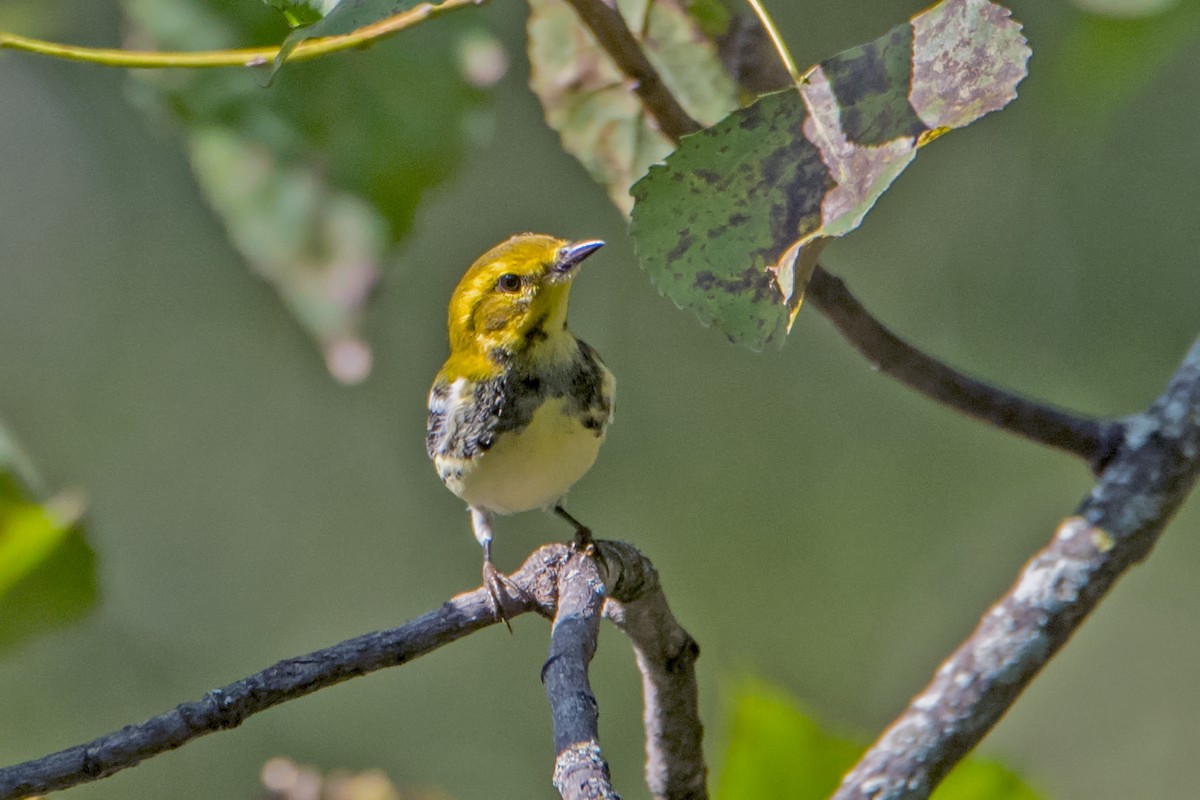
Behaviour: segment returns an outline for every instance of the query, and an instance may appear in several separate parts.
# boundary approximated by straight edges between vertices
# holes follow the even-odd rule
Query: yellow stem
[[[794,82],[799,84],[801,77],[800,73],[776,25],[759,0],[746,0],[767,32],[785,68]]]
[[[279,46],[260,48],[213,51],[179,52],[135,51],[119,49],[79,47],[25,37],[0,31],[0,49],[13,49],[63,59],[124,68],[167,68],[252,67],[270,64],[279,52]],[[306,60],[344,50],[363,46],[373,41],[396,33],[427,19],[468,6],[481,4],[487,0],[447,0],[437,5],[426,3],[343,35],[307,40],[296,46],[288,58],[289,62]]]

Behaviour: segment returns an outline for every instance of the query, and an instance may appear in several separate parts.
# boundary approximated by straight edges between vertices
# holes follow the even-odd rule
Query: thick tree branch
[[[699,654],[698,644],[677,622],[671,612],[653,566],[634,548],[624,545],[617,583],[611,589],[613,596],[606,605],[605,613],[632,641],[639,670],[642,674],[646,739],[646,782],[656,800],[704,800],[708,797],[706,782],[707,772],[702,750],[703,728],[699,716],[695,662]],[[607,546],[603,551],[607,564],[617,563],[618,553]]]
[[[914,699],[845,778],[833,800],[893,800],[925,798],[952,767],[980,741],[1049,659],[1059,650],[1125,570],[1146,556],[1196,481],[1200,470],[1200,343],[1198,339],[1161,396],[1148,411],[1127,420],[1123,442],[1091,492],[1082,501],[1075,514],[1060,525],[1049,544],[1029,561],[1014,586],[984,615],[974,632],[939,668],[931,683]]]
[[[872,316],[849,291],[842,280],[830,274],[818,264],[807,287],[805,299],[811,302],[829,319],[848,342],[879,370],[932,399],[965,414],[1036,442],[1080,456],[1098,473],[1113,455],[1121,442],[1122,423],[1079,416],[1029,399],[967,376],[938,360],[921,352],[897,336]]]
[[[456,596],[439,608],[392,630],[367,634],[310,654],[282,661],[247,678],[212,691],[197,701],[186,703],[142,723],[126,727],[92,741],[37,759],[0,769],[0,800],[7,800],[63,789],[110,775],[207,734],[236,727],[252,715],[348,679],[407,662],[496,622],[487,590],[482,588]],[[568,545],[548,545],[533,553],[510,579],[521,591],[505,600],[505,613],[509,618],[532,611],[551,618],[558,608],[560,592],[569,587],[572,593],[580,586],[595,588],[594,579],[571,561],[580,557]],[[619,589],[613,596],[633,603],[639,600],[635,590],[649,582],[654,569],[630,544],[599,542],[607,564],[607,578]],[[556,717],[556,730],[570,721]]]
[[[596,650],[605,596],[605,587],[594,559],[578,553],[569,558],[562,573],[570,576],[570,580],[560,582],[557,612],[554,619],[549,655],[541,673],[551,707],[556,757],[553,781],[563,800],[620,800],[611,783],[608,766],[601,754],[598,739],[598,706],[588,680],[588,667]]]
[[[633,88],[645,108],[657,122],[662,133],[676,143],[684,135],[698,131],[702,128],[682,107],[667,87],[626,24],[615,4],[601,0],[567,0],[595,36],[599,44],[609,55],[620,69],[633,83]]]
[[[454,598],[444,605],[393,630],[370,633],[306,655],[285,660],[246,678],[212,691],[197,701],[186,703],[139,724],[128,726],[94,740],[35,760],[0,769],[0,800],[40,794],[103,778],[207,734],[236,727],[247,718],[286,701],[295,699],[348,679],[384,668],[403,664],[495,622],[488,592],[481,588]],[[539,585],[536,572],[542,566],[534,554],[512,580],[524,589]]]

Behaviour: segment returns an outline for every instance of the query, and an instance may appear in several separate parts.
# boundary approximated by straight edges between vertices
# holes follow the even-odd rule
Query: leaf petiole
[[[799,84],[801,75],[791,54],[776,25],[759,0],[746,0],[767,32],[778,55],[793,82]]]

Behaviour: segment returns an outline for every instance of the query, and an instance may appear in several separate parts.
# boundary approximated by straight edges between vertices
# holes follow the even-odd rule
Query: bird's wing
[[[427,453],[432,458],[439,457],[468,458],[490,447],[492,438],[502,406],[503,388],[501,380],[475,381],[459,378],[452,381],[440,378],[432,386],[429,398],[429,412],[427,424]]]

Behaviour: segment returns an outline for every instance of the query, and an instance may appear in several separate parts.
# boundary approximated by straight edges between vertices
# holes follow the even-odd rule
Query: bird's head
[[[583,260],[602,246],[604,242],[592,240],[573,243],[541,234],[519,234],[497,245],[478,258],[459,282],[449,304],[449,331],[452,357],[463,374],[495,369],[499,363],[546,343],[552,345],[565,333],[569,290]]]

